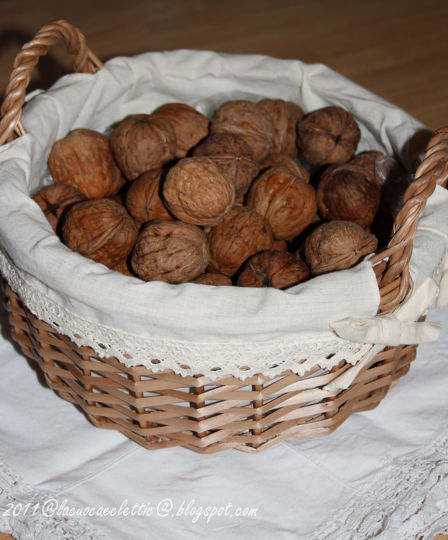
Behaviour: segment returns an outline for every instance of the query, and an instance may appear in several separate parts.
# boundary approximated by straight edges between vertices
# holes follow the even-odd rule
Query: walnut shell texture
[[[298,136],[298,145],[306,161],[313,165],[339,164],[347,162],[354,154],[358,145],[361,135],[360,129],[352,114],[340,107],[328,106],[311,112],[300,120],[297,126]]]
[[[125,205],[131,215],[141,224],[156,219],[165,219],[167,220],[174,219],[164,204],[162,197],[162,178],[164,174],[163,169],[153,169],[144,173],[132,182],[126,194]]]
[[[33,196],[33,200],[38,204],[55,232],[59,234],[59,224],[64,213],[73,205],[80,201],[85,200],[85,196],[77,189],[75,187],[63,184],[52,184],[42,188]]]
[[[158,280],[173,283],[189,282],[204,272],[209,260],[209,253],[206,235],[200,228],[194,225],[177,221],[154,220],[144,225],[139,234],[131,256],[131,266],[136,275],[146,281]]]
[[[310,180],[310,172],[300,163],[289,156],[281,153],[270,153],[263,161],[261,164],[261,169],[263,170],[271,167],[280,166],[287,168],[290,172],[296,176],[300,177],[308,183]]]
[[[272,149],[274,137],[274,126],[271,116],[261,107],[257,104],[246,100],[233,100],[223,104],[216,110],[210,126],[211,133],[217,133],[228,132],[237,134],[243,137],[251,148],[255,161],[261,161]]]
[[[176,144],[175,157],[179,159],[185,157],[189,151],[208,135],[209,129],[209,119],[204,115],[191,106],[183,103],[166,103],[153,111],[152,115],[158,115],[167,118],[171,123],[174,129],[176,137]]]
[[[233,133],[214,133],[207,137],[193,152],[193,156],[206,156],[213,160],[218,166],[223,174],[233,181],[235,188],[237,198],[243,196],[247,191],[252,181],[256,176],[260,169],[259,164],[254,160],[252,151],[244,139],[240,136]]]
[[[378,243],[376,236],[365,231],[362,227],[355,223],[348,221],[331,221],[322,224],[316,227],[306,240],[304,248],[305,260],[314,275],[325,273],[332,271],[346,269],[351,267],[358,263],[361,258],[375,251]]]
[[[306,280],[310,275],[310,271],[305,262],[295,256],[291,253],[285,251],[267,250],[255,254],[246,261],[241,272],[238,277],[237,283],[239,286],[252,287],[272,287],[281,289],[285,289]]]
[[[114,126],[111,134],[110,141],[113,154],[124,176],[129,180],[133,180],[148,170],[160,168],[174,158],[176,149],[176,137],[174,129],[170,121],[166,118],[160,115],[137,114],[126,117]]]
[[[109,139],[95,130],[81,128],[72,130],[64,137],[55,142],[49,154],[48,165],[50,173],[55,183],[74,186],[88,198],[102,198],[116,194],[125,183],[120,170],[115,162],[111,149]]]
[[[217,286],[232,286],[232,280],[227,276],[223,274],[219,273],[214,273],[204,272],[192,281],[192,283],[208,285]]]
[[[303,109],[298,105],[292,102],[279,99],[265,98],[258,103],[272,118],[274,126],[274,134],[272,152],[281,153],[294,157],[298,154],[297,141],[297,123],[304,115]]]
[[[253,183],[248,193],[247,200],[247,206],[267,218],[272,228],[275,238],[281,240],[290,240],[302,232],[312,221],[317,211],[316,196],[314,187],[295,175],[291,174],[289,170],[280,166],[266,169]]]
[[[209,236],[210,258],[210,267],[228,276],[233,276],[239,269],[246,259],[255,253],[270,248],[274,240],[272,230],[267,219],[252,209],[242,206],[235,205],[218,225],[211,229]]]
[[[137,237],[138,229],[136,223],[123,206],[112,200],[103,198],[83,201],[76,204],[69,209],[65,217],[62,230],[63,241],[67,246],[83,255],[103,264],[109,267],[113,267],[118,264],[120,260],[125,259],[131,251]]]
[[[206,157],[188,157],[180,160],[168,171],[163,186],[163,198],[169,210],[179,219],[185,222],[197,225],[208,226],[216,225],[228,213],[235,201],[235,190],[233,182],[224,175],[214,161]]]
[[[380,188],[365,176],[363,169],[348,165],[328,167],[322,176],[317,189],[316,197],[319,213],[324,220],[344,220],[353,221],[364,227],[371,225],[380,206],[381,196]]]

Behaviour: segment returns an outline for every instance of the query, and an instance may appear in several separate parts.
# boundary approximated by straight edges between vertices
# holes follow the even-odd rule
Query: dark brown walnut
[[[359,262],[361,258],[375,251],[377,247],[377,238],[372,234],[366,232],[362,227],[355,223],[348,221],[333,221],[320,224],[306,239],[304,251],[306,261],[313,275],[326,273],[332,271],[350,268]]]
[[[62,216],[72,205],[85,199],[85,196],[77,189],[75,187],[62,184],[53,184],[42,188],[33,196],[33,200],[38,204],[55,232],[59,233],[59,224]]]
[[[254,181],[247,195],[247,206],[265,217],[269,221],[276,239],[283,240],[289,240],[301,233],[312,221],[317,211],[315,188],[302,179],[296,176],[283,166],[268,168]]]
[[[193,156],[206,156],[213,160],[218,166],[224,175],[231,179],[234,184],[237,198],[242,197],[247,191],[252,181],[259,172],[260,167],[253,157],[253,153],[246,141],[240,136],[233,133],[224,133],[214,133],[207,137],[193,152]]]
[[[111,149],[109,139],[97,131],[88,129],[74,129],[63,138],[55,142],[50,152],[48,163],[49,171],[55,183],[69,185],[75,187],[88,198],[103,198],[113,195],[118,192],[125,182],[120,170],[115,162]]]
[[[69,247],[85,256],[90,258],[109,267],[113,267],[128,256],[131,251],[137,237],[138,229],[136,223],[123,206],[112,200],[103,198],[84,201],[77,203],[69,209],[65,217],[62,229],[63,242]]]
[[[284,289],[306,280],[310,275],[309,269],[305,263],[294,255],[285,251],[267,250],[258,253],[249,258],[245,263],[237,281],[237,285],[245,287],[272,287],[280,289]]]
[[[209,129],[209,119],[204,115],[189,105],[181,103],[166,103],[153,111],[152,115],[157,115],[162,116],[170,121],[174,129],[176,137],[176,145],[175,158],[182,158],[186,156],[189,151],[208,135]]]
[[[235,201],[235,189],[232,181],[223,175],[221,171],[214,161],[206,157],[189,157],[181,159],[168,171],[163,186],[163,199],[171,213],[179,219],[188,223],[204,226],[212,226],[218,224],[232,207]]]
[[[308,183],[310,180],[310,174],[308,170],[300,163],[289,156],[279,153],[270,153],[263,161],[261,164],[261,170],[266,169],[272,167],[278,166],[282,166],[286,168],[293,174],[303,179]]]
[[[219,273],[214,273],[204,272],[192,281],[192,283],[208,285],[219,286],[232,286],[232,280],[227,276],[223,274]]]
[[[136,275],[146,281],[158,280],[173,283],[189,282],[204,272],[209,260],[209,252],[205,233],[197,226],[179,221],[156,220],[145,224],[139,234],[131,258],[131,266]]]
[[[267,98],[262,100],[258,103],[272,118],[274,126],[274,134],[272,152],[281,153],[294,157],[298,155],[297,140],[297,124],[304,115],[303,109],[298,105],[292,102],[279,99],[271,99]]]
[[[161,115],[136,114],[127,117],[116,124],[113,128],[110,139],[111,147],[117,163],[126,178],[131,181],[151,169],[160,168],[174,158],[176,149],[176,137],[174,129],[170,121]]]
[[[301,150],[305,160],[312,165],[340,164],[348,161],[355,154],[361,135],[360,129],[353,115],[341,107],[329,106],[314,111],[303,117],[297,125],[298,137],[298,146]]]
[[[323,174],[317,187],[316,198],[320,216],[325,220],[346,220],[353,221],[364,227],[371,225],[379,208],[381,196],[380,188],[374,183],[368,179],[361,169],[347,165],[328,167]]]
[[[140,224],[157,219],[165,219],[167,220],[174,219],[164,204],[162,197],[162,177],[164,173],[163,169],[153,169],[144,173],[131,183],[126,195],[125,205],[129,212]]]
[[[255,253],[270,248],[274,240],[272,230],[267,219],[252,209],[242,206],[235,206],[217,226],[211,229],[209,236],[210,258],[210,267],[228,276],[233,276],[239,269],[246,259]]]
[[[274,125],[271,117],[262,107],[255,103],[245,100],[233,100],[223,104],[216,110],[210,126],[211,133],[234,133],[243,137],[250,147],[253,153],[253,156],[256,161],[262,161],[272,149],[274,137]]]

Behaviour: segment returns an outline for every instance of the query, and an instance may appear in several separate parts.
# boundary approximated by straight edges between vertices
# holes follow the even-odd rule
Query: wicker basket
[[[95,426],[119,431],[148,449],[182,446],[203,453],[210,453],[230,448],[248,451],[259,451],[285,439],[316,436],[330,433],[354,412],[368,410],[377,406],[394,383],[407,372],[416,355],[416,345],[386,347],[363,368],[348,389],[331,392],[323,388],[351,366],[344,361],[330,370],[315,368],[302,377],[288,371],[275,378],[259,375],[243,380],[230,376],[212,380],[199,374],[185,377],[171,372],[155,373],[142,366],[127,367],[115,358],[103,358],[87,347],[80,347],[32,314],[9,286],[5,285],[6,304],[13,337],[26,356],[36,361],[44,373],[48,385],[64,399],[78,405]],[[408,298],[412,290],[409,264],[418,218],[437,183],[444,184],[448,174],[448,128],[438,130],[428,145],[425,157],[405,195],[403,206],[396,219],[393,236],[387,248],[372,258],[381,298],[379,314],[391,313]],[[62,38],[75,61],[75,71],[92,73],[103,65],[86,46],[84,36],[66,21],[57,21],[42,28],[17,56],[1,111],[3,117],[0,123],[0,145],[25,133],[20,118],[31,70],[54,43]]]

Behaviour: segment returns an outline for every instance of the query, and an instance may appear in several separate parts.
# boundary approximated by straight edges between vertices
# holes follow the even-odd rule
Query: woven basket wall
[[[379,404],[393,384],[408,371],[410,362],[416,357],[416,345],[387,347],[362,369],[348,389],[331,392],[323,388],[351,366],[343,361],[331,371],[315,368],[302,377],[288,371],[277,377],[256,376],[242,381],[230,375],[213,381],[203,376],[185,377],[170,372],[156,373],[144,367],[127,367],[114,358],[100,358],[91,348],[78,346],[32,314],[6,283],[4,289],[12,336],[25,355],[38,363],[49,386],[62,398],[79,406],[91,422],[98,427],[117,430],[148,449],[182,446],[203,453],[210,453],[231,448],[253,452],[266,448],[284,439],[318,436],[331,433],[353,413],[374,408]],[[379,313],[389,313],[407,299],[412,289],[409,264],[418,217],[436,184],[445,182],[448,159],[448,129],[437,132],[428,149],[426,156],[405,196],[403,208],[397,217],[393,237],[387,249],[372,259],[381,296]],[[24,133],[20,118],[27,82],[24,72],[29,72],[51,45],[62,38],[75,58],[75,66],[78,71],[92,72],[103,64],[87,49],[82,33],[64,21],[58,21],[43,28],[17,57],[2,109],[2,119],[0,123],[0,144]]]

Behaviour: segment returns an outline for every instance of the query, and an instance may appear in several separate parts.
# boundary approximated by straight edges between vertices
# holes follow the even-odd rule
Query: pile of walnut
[[[390,207],[382,203],[382,190],[390,172],[397,170],[397,162],[379,151],[356,152],[360,138],[360,129],[353,116],[341,107],[331,106],[305,114],[297,104],[278,99],[264,99],[257,103],[241,100],[228,101],[219,107],[211,120],[187,104],[168,103],[147,114],[132,115],[112,126],[107,136],[89,129],[75,129],[54,144],[47,163],[54,183],[41,189],[33,198],[44,212],[55,231],[68,247],[114,270],[149,281],[160,280],[172,283],[190,282],[213,285],[268,286],[284,289],[319,274],[351,267],[387,240],[394,215]]]

